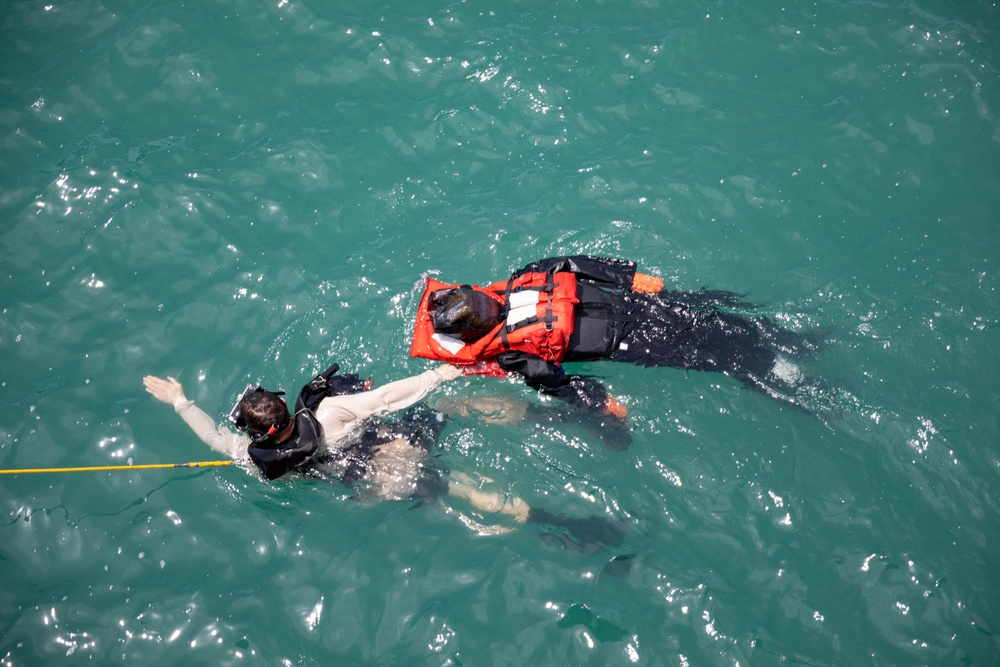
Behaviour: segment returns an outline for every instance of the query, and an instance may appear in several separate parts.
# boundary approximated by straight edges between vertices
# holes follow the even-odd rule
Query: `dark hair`
[[[286,426],[290,418],[287,406],[277,394],[265,391],[260,391],[249,394],[242,399],[239,404],[247,430],[252,434],[266,434],[273,426],[279,431]]]

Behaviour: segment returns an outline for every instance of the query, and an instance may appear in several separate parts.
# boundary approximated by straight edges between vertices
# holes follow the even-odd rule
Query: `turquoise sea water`
[[[333,360],[385,382],[428,368],[406,354],[422,274],[485,283],[546,255],[585,253],[631,258],[678,290],[706,286],[745,292],[790,328],[833,326],[832,345],[808,367],[838,384],[828,396],[841,417],[824,420],[783,407],[721,376],[602,363],[570,369],[599,375],[629,407],[634,445],[616,454],[579,426],[494,425],[457,418],[444,433],[442,463],[489,477],[502,489],[553,511],[623,518],[630,528],[622,549],[589,556],[547,547],[532,526],[503,536],[480,535],[442,507],[351,503],[342,488],[314,481],[266,483],[242,468],[0,476],[0,662],[4,665],[994,665],[1000,663],[999,357],[1000,163],[1000,10],[994,2],[473,2],[272,2],[182,3],[8,0],[2,10],[0,97],[0,468],[178,463],[216,458],[169,409],[141,390],[144,374],[175,375],[204,410],[221,420],[250,380],[293,391]],[[481,378],[454,382],[444,393],[537,399],[523,385]],[[629,577],[601,574],[610,557],[634,554]]]

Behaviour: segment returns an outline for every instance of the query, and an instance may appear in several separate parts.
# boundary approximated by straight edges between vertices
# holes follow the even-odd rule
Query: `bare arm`
[[[214,450],[235,459],[245,458],[249,439],[216,424],[214,420],[185,396],[182,385],[172,377],[164,379],[153,376],[147,376],[142,380],[146,390],[158,400],[173,406],[175,410],[202,441],[209,445]]]

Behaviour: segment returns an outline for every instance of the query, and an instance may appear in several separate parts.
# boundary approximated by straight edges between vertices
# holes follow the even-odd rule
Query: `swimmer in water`
[[[511,373],[520,375],[530,387],[597,415],[610,430],[623,425],[627,410],[594,378],[565,374],[563,362],[607,360],[647,366],[668,366],[691,370],[719,372],[786,404],[805,407],[796,393],[808,380],[795,360],[818,352],[822,332],[799,333],[779,326],[764,316],[747,313],[757,306],[744,302],[742,295],[724,291],[665,291],[663,279],[638,272],[634,262],[586,256],[572,256],[539,260],[514,273],[511,278],[485,287],[445,283],[429,278],[418,308],[410,355],[464,366],[467,372],[501,376]]]
[[[337,375],[340,366],[334,364],[303,387],[290,414],[282,392],[269,391],[253,384],[247,387],[228,417],[239,433],[219,425],[186,397],[182,386],[176,379],[147,376],[142,380],[149,394],[173,407],[201,440],[218,452],[236,460],[250,460],[268,481],[294,472],[347,485],[359,500],[418,500],[422,504],[433,504],[446,495],[462,498],[480,512],[507,515],[517,523],[542,523],[556,529],[560,545],[591,554],[609,546],[619,546],[624,538],[625,524],[598,517],[577,519],[554,515],[540,508],[529,507],[523,500],[482,489],[483,484],[462,473],[454,473],[433,464],[430,454],[447,422],[447,415],[419,402],[442,383],[460,377],[462,369],[444,364],[420,374],[375,388],[357,375]],[[465,520],[482,532],[505,532],[511,529],[500,526],[489,527]],[[383,418],[393,412],[402,413],[395,419]]]

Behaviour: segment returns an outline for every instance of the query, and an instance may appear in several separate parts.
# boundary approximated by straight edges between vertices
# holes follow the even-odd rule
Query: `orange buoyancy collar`
[[[494,299],[502,305],[505,320],[477,341],[466,343],[453,337],[435,332],[428,308],[433,292],[458,286],[429,278],[419,305],[410,352],[411,356],[436,360],[461,366],[478,365],[469,372],[496,374],[495,364],[485,365],[478,362],[488,362],[503,352],[520,351],[535,355],[547,361],[559,363],[564,356],[573,328],[573,309],[578,300],[576,294],[576,275],[569,272],[548,273],[532,272],[516,276],[509,281],[502,281],[485,288],[473,285],[473,289]]]

